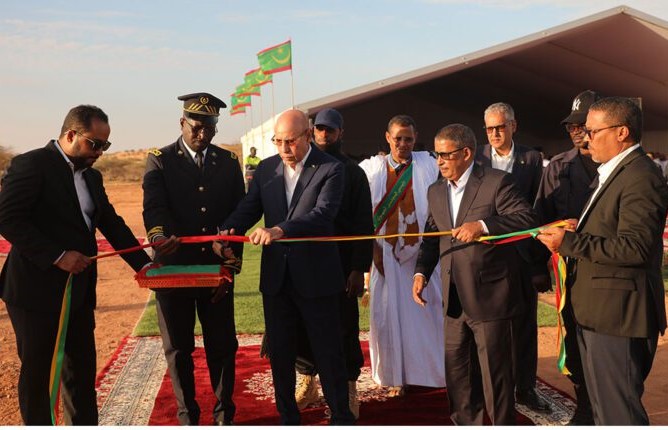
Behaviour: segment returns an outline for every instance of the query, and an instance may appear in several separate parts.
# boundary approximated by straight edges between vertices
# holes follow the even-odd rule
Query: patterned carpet
[[[159,337],[128,337],[122,342],[114,356],[98,377],[98,405],[100,412],[100,425],[144,425],[177,424],[170,421],[174,415],[175,407],[171,393],[171,384],[165,376],[166,365]],[[442,415],[446,406],[444,390],[425,389],[410,387],[407,397],[403,402],[387,398],[387,388],[377,386],[371,379],[369,367],[364,367],[358,383],[358,391],[362,406],[363,424],[375,425],[402,424],[386,417],[383,408],[402,408],[407,411],[422,402],[438,400],[438,406],[422,411],[411,411],[420,422],[409,422],[404,424],[448,424],[447,419]],[[243,365],[250,362],[237,359],[237,384],[235,390],[237,409],[236,424],[270,424],[278,422],[273,403],[273,388],[268,364],[256,369],[245,369]],[[541,425],[561,425],[568,421],[575,406],[572,400],[562,393],[539,380],[537,388],[542,398],[551,404],[552,412],[548,414],[539,414],[520,406],[517,408],[523,423]],[[308,424],[325,424],[324,402],[312,406],[303,413],[303,423]],[[240,353],[255,357],[259,348],[260,336],[245,336],[239,336]],[[198,399],[204,395],[200,391],[209,389],[205,383],[203,388],[198,387]],[[200,401],[204,421],[206,401]],[[250,409],[250,413],[244,413],[244,409]],[[397,414],[409,413],[392,411]],[[252,401],[258,405],[249,405]],[[200,338],[197,346],[201,346]],[[425,416],[425,412],[433,417]]]

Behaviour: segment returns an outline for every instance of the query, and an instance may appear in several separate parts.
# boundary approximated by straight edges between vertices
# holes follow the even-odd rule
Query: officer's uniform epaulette
[[[148,154],[151,154],[157,157],[161,155],[162,153],[159,149],[155,148],[148,150]]]

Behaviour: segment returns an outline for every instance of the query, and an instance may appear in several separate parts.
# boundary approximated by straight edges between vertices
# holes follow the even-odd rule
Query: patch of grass
[[[547,304],[539,301],[538,304],[538,314],[537,319],[538,323],[538,327],[552,327],[557,326],[557,320],[556,311],[554,307]]]

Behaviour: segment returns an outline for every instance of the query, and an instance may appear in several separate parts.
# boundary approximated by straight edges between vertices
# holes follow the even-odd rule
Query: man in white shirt
[[[610,97],[598,101],[590,107],[586,122],[585,141],[595,162],[599,162],[599,183],[576,224],[574,219],[571,229],[549,228],[537,236],[550,250],[571,258],[576,267],[568,274],[572,282],[571,297],[584,373],[596,425],[649,425],[649,419],[641,401],[644,390],[644,381],[650,372],[657,346],[659,332],[662,336],[666,328],[665,296],[661,272],[662,260],[662,235],[668,210],[668,186],[640,145],[642,134],[642,112],[633,100],[621,97]]]
[[[511,174],[515,184],[529,204],[533,204],[539,187],[543,169],[542,159],[540,152],[514,142],[513,136],[517,129],[517,123],[513,108],[505,103],[500,102],[490,105],[484,112],[485,130],[490,144],[477,147],[476,162]],[[528,269],[535,266],[532,255],[526,242],[520,242],[514,247],[522,258],[520,262],[524,267],[521,287],[525,294],[528,304],[526,312],[516,317],[513,324],[514,358],[516,377],[516,401],[536,411],[549,411],[549,404],[539,397],[535,389],[537,368],[537,312],[538,292],[532,284],[532,271]],[[549,289],[549,282],[535,282],[536,285],[544,285]]]

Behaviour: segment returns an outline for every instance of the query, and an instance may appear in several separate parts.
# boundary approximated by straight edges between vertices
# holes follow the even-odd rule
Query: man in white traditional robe
[[[390,120],[385,137],[390,147],[390,154],[374,156],[360,163],[369,181],[374,212],[374,225],[378,235],[404,233],[415,234],[407,237],[382,239],[374,241],[374,256],[370,282],[371,303],[369,344],[373,381],[383,386],[390,386],[390,396],[402,396],[406,385],[437,387],[445,386],[442,297],[440,275],[431,277],[426,306],[422,308],[412,300],[412,279],[421,239],[417,234],[423,232],[427,214],[427,188],[437,179],[438,171],[434,159],[425,151],[412,152],[418,135],[412,117],[399,114]]]

